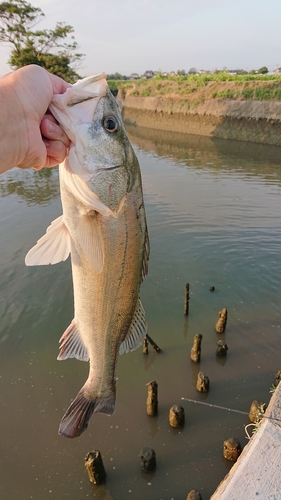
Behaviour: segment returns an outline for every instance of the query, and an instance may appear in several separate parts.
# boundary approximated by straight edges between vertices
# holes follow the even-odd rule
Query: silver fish
[[[27,254],[26,265],[41,265],[54,264],[65,259],[71,254],[74,295],[74,319],[61,337],[59,360],[74,358],[90,362],[88,379],[62,418],[58,433],[68,437],[78,437],[87,427],[90,418],[94,411],[111,415],[115,410],[116,387],[115,378],[118,353],[128,352],[138,347],[147,331],[147,321],[139,296],[142,279],[146,275],[149,256],[149,245],[139,164],[125,132],[117,104],[106,83],[105,75],[101,74],[82,80],[69,89],[65,94],[55,96],[50,109],[72,141],[68,156],[59,169],[63,214],[50,225],[45,234]]]

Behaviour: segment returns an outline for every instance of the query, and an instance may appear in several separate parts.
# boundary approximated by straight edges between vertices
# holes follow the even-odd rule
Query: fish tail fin
[[[87,398],[84,391],[83,387],[71,404],[61,420],[58,433],[66,437],[73,438],[80,436],[87,428],[90,419],[93,413],[103,413],[109,415],[113,415],[115,408],[115,394],[111,393],[106,397],[97,397],[94,399]]]

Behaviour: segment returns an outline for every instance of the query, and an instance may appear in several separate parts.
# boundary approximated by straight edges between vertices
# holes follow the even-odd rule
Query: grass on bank
[[[227,99],[246,100],[250,99],[261,100],[281,100],[281,75],[256,75],[252,74],[238,75],[232,75],[225,72],[219,72],[215,74],[202,74],[182,75],[171,77],[166,77],[159,75],[151,79],[127,80],[109,80],[108,83],[112,90],[118,90],[118,93],[122,99],[127,95],[132,95],[138,97],[166,97],[181,98],[186,97],[194,101],[203,102],[208,99]]]

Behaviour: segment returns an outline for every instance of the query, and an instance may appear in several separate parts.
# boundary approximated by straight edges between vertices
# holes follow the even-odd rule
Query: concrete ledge
[[[259,428],[244,449],[238,460],[212,496],[210,500],[281,500],[281,389],[281,382],[273,395],[267,410]]]
[[[209,100],[199,103],[195,106],[190,105],[187,109],[183,105],[189,101],[176,97],[136,97],[129,94],[122,102],[123,107],[138,110],[143,110],[161,113],[169,113],[167,114],[179,113],[187,115],[202,115],[200,116],[211,115],[217,117],[229,117],[239,119],[244,118],[254,120],[269,120],[281,122],[281,102],[277,101],[260,101],[254,100],[242,101],[227,99],[215,99]]]
[[[281,145],[281,102],[258,101],[210,100],[192,107],[190,103],[177,98],[141,97],[127,96],[121,103],[123,107],[122,112],[124,121],[141,127],[199,135],[274,145]]]

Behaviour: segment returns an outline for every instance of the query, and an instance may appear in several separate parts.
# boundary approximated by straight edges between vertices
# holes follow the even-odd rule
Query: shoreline
[[[280,499],[281,484],[279,452],[281,441],[281,384],[279,383],[271,399],[257,432],[253,435],[248,443],[243,450],[237,461],[215,491],[209,500],[249,500],[258,497],[262,499],[269,499],[276,500]]]
[[[269,101],[218,99],[207,100],[192,107],[185,108],[183,101],[176,97],[138,97],[131,95],[125,95],[119,101],[122,108],[122,114],[124,122],[131,125],[159,130],[227,139],[281,146],[281,102],[275,101]]]

